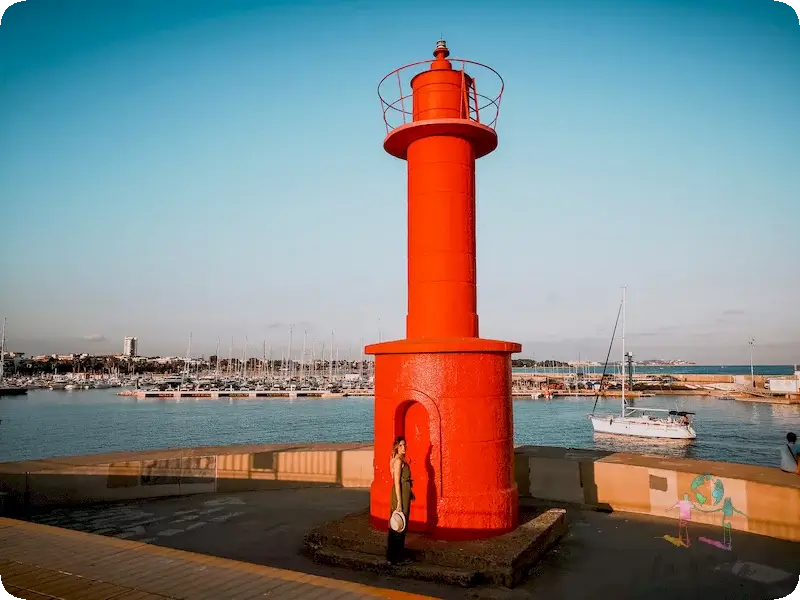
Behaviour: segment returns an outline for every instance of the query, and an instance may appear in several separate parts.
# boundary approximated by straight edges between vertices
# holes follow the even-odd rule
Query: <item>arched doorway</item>
[[[430,432],[430,419],[427,409],[420,402],[410,401],[399,406],[396,416],[395,425],[396,435],[403,435],[407,441],[407,458],[411,471],[414,499],[411,508],[409,528],[413,531],[428,531],[435,525],[436,503],[435,476],[432,457],[433,450]]]

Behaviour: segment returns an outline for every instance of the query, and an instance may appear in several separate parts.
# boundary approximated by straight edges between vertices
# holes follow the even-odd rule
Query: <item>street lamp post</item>
[[[753,356],[754,338],[751,337],[749,341],[750,351],[750,361],[751,381],[751,385],[755,388],[754,370],[753,361]]]

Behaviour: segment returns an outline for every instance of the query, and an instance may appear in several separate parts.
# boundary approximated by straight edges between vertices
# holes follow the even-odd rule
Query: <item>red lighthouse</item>
[[[511,354],[522,350],[518,343],[479,338],[476,289],[475,161],[497,148],[496,124],[503,81],[493,69],[470,61],[451,59],[445,41],[438,41],[433,60],[415,63],[392,72],[382,82],[397,80],[401,92],[389,103],[379,87],[387,128],[384,150],[408,163],[408,308],[405,339],[370,345],[365,351],[376,356],[374,475],[370,498],[370,521],[374,527],[385,529],[390,512],[390,451],[394,436],[403,435],[408,439],[408,458],[412,473],[414,500],[410,515],[410,530],[427,532],[440,539],[470,539],[502,534],[517,527],[518,499],[513,466],[513,421],[511,395]],[[478,92],[476,71],[483,70],[499,82],[499,93],[490,99]],[[419,70],[410,80],[411,94],[403,95],[402,74]],[[402,124],[393,128],[386,116],[394,113],[402,116]]]

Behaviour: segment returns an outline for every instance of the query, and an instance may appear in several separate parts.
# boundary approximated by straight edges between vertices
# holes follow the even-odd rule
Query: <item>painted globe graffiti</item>
[[[702,506],[716,506],[724,499],[725,495],[724,485],[721,479],[713,475],[705,474],[697,476],[692,482],[691,490],[698,504]]]

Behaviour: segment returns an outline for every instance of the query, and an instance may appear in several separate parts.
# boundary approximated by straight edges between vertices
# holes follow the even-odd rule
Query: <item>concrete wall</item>
[[[796,379],[787,379],[769,378],[770,392],[797,393],[800,389],[800,382]]]
[[[10,512],[25,509],[200,493],[246,491],[278,487],[321,486],[368,488],[373,478],[373,450],[369,444],[299,444],[223,447],[113,454],[0,464],[0,491],[7,492],[6,505]],[[515,475],[522,501],[534,499],[672,518],[679,516],[673,507],[686,493],[695,505],[692,521],[722,525],[722,508],[727,500],[736,511],[729,520],[734,529],[800,542],[800,476],[767,467],[560,448],[524,446],[516,449]]]
[[[688,383],[708,384],[719,383],[734,383],[734,375],[712,374],[664,374],[673,378],[677,381]]]
[[[671,508],[687,494],[696,507],[691,517],[694,522],[722,525],[722,509],[728,499],[735,511],[730,520],[733,529],[800,542],[800,477],[774,468],[687,459],[673,459],[622,453],[610,453],[542,447],[522,447],[517,450],[517,478],[521,495],[550,501],[573,503],[605,510],[630,512],[677,519],[677,509]],[[526,464],[528,473],[523,477]]]
[[[290,486],[294,487],[320,485],[347,487],[369,487],[372,477],[372,450],[370,444],[334,444],[290,445],[275,445],[207,448],[99,455],[13,463],[0,463],[0,492],[6,492],[5,503],[7,511],[69,505],[204,493],[246,491]]]
[[[220,491],[227,491],[263,488],[257,482],[287,482],[334,485],[344,487],[369,487],[372,480],[372,462],[373,454],[371,446],[361,446],[353,447],[344,444],[337,447],[318,447],[324,445],[315,445],[310,447],[285,449],[280,447],[234,454],[217,455],[217,483]]]

